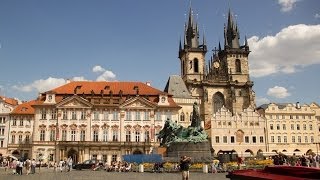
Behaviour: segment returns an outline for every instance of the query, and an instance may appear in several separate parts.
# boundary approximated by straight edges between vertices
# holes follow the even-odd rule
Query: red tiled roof
[[[4,97],[5,96],[0,96],[0,100],[1,99],[8,104],[15,106],[18,105],[18,101],[16,99]]]
[[[35,112],[34,108],[31,106],[34,105],[36,102],[36,100],[31,100],[33,101],[26,102],[19,105],[15,108],[14,109],[10,114],[15,115],[13,114],[18,114],[22,115],[20,114],[26,115],[28,114],[33,115]]]
[[[136,93],[136,88],[140,89],[139,90],[139,95],[158,95],[166,92],[163,92],[159,90],[145,84],[146,83],[138,82],[105,82],[83,81],[74,81],[67,84],[61,86],[50,91],[57,93],[55,94],[74,94],[74,91],[76,87],[80,87],[77,89],[77,94],[91,94],[92,91],[96,94],[100,94],[102,89],[104,93],[105,94],[109,94],[110,90],[111,90],[114,95],[119,94],[120,90],[121,90],[123,95],[135,95]]]

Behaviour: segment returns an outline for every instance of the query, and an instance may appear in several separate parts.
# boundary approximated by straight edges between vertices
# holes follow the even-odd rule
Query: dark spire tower
[[[184,42],[183,47],[180,39],[179,50],[179,58],[181,62],[181,76],[192,96],[200,99],[200,117],[206,121],[210,121],[212,116],[224,106],[233,113],[239,113],[250,106],[255,106],[254,92],[252,91],[253,83],[250,79],[249,74],[249,68],[248,57],[250,52],[246,36],[245,38],[244,45],[240,46],[240,36],[239,29],[230,9],[229,9],[227,22],[224,26],[224,47],[222,47],[219,41],[218,48],[215,48],[207,66],[205,58],[207,47],[205,38],[203,35],[202,45],[199,41],[199,31],[197,22],[194,20],[192,8],[190,7],[188,16],[184,31]]]
[[[191,9],[191,5],[189,9],[188,20],[185,25],[184,36],[184,40],[183,49],[180,41],[179,48],[179,58],[181,62],[181,75],[182,79],[186,82],[199,82],[204,79],[203,78],[205,71],[205,55],[207,51],[206,41],[204,37],[203,36],[202,44],[200,44],[199,39],[199,30],[198,25],[193,16],[194,16],[192,8]]]

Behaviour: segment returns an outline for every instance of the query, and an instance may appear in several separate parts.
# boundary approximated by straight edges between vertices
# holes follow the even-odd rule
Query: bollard
[[[203,173],[208,173],[208,165],[206,164],[204,165],[203,166]]]
[[[143,164],[139,164],[139,172],[144,172],[144,165]]]

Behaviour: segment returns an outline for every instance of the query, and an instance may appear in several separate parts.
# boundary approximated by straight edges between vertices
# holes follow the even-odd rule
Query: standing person
[[[63,160],[61,159],[59,163],[60,171],[61,173],[63,171],[64,165],[65,164]]]
[[[70,170],[71,172],[72,168],[73,161],[70,155],[67,161],[68,169],[69,172]]]
[[[189,180],[190,175],[189,174],[189,168],[191,160],[191,158],[186,156],[182,156],[180,162],[180,169],[182,172],[182,180]]]
[[[36,163],[35,159],[32,159],[31,164],[31,173],[34,174],[35,174]]]
[[[29,175],[31,167],[31,163],[30,159],[27,159],[25,162],[26,171],[26,175]]]

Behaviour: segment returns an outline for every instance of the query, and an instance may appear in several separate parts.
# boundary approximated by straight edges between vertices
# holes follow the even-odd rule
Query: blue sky
[[[180,66],[178,56],[178,50],[179,40],[183,34],[184,25],[190,4],[190,0],[163,0],[159,1],[141,0],[36,0],[0,0],[0,95],[18,98],[22,100],[30,100],[37,97],[38,92],[43,92],[65,83],[66,79],[81,80],[135,81],[150,82],[153,86],[163,91],[169,75],[180,74]],[[230,6],[240,29],[241,43],[247,35],[251,52],[249,59],[251,79],[255,82],[254,88],[258,105],[263,103],[274,102],[298,102],[303,103],[320,102],[320,84],[318,79],[320,66],[320,0],[271,0],[267,1],[245,0],[214,1],[210,0],[195,0],[191,2],[199,26],[201,35],[205,33],[208,49],[214,49],[220,40],[223,44],[223,26]],[[208,51],[207,61],[213,53]]]

